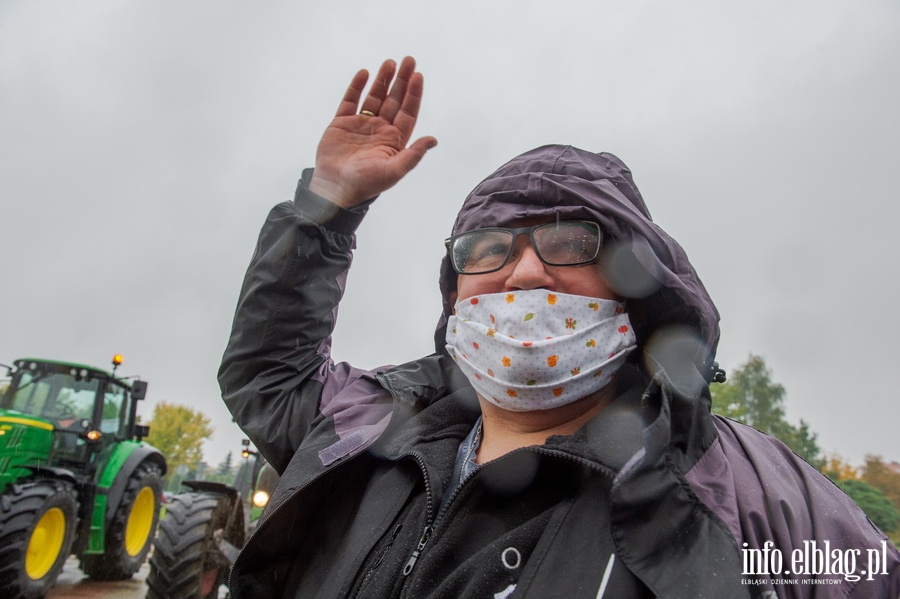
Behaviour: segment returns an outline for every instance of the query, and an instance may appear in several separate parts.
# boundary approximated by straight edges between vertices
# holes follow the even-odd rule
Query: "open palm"
[[[354,77],[343,98],[336,115],[324,133],[317,150],[315,170],[309,189],[337,204],[347,208],[355,206],[390,188],[406,175],[437,142],[434,137],[422,137],[408,146],[418,115],[423,89],[423,76],[415,70],[415,59],[406,56],[398,67],[391,59],[383,63],[369,92],[360,103],[368,77],[367,70],[360,70]]]

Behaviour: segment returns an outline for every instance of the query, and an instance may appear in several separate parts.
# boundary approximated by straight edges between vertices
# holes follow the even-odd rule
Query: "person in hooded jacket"
[[[293,201],[275,206],[264,225],[242,287],[229,343],[218,375],[223,397],[238,423],[281,476],[264,516],[232,568],[230,593],[237,598],[425,597],[462,598],[899,597],[898,552],[845,494],[778,441],[751,428],[710,414],[709,382],[721,374],[713,360],[719,335],[717,311],[681,247],[654,223],[627,167],[614,155],[549,144],[518,156],[487,177],[467,196],[454,225],[439,275],[444,308],[435,335],[436,353],[402,365],[365,371],[331,359],[330,339],[354,248],[354,232],[375,197],[402,179],[437,142],[429,136],[411,142],[424,85],[409,56],[399,64],[386,60],[366,95],[367,71],[356,74],[318,147],[315,168],[304,172]]]

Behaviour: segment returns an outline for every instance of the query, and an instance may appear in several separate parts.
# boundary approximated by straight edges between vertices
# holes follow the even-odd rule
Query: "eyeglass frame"
[[[457,234],[445,239],[444,243],[446,248],[451,266],[456,273],[460,275],[476,276],[496,272],[502,269],[508,264],[513,252],[516,240],[520,235],[527,234],[535,253],[543,264],[550,266],[575,266],[592,263],[597,260],[603,245],[604,237],[603,230],[597,222],[586,220],[568,220],[564,221],[544,223],[531,226],[515,228],[493,227],[472,230]],[[596,229],[598,240],[596,251],[593,256],[589,259],[572,263],[553,263],[544,259],[534,239],[534,230],[545,227],[558,225],[562,222],[568,223],[576,223],[590,225]],[[513,237],[506,255],[503,261],[498,267],[475,273],[461,272],[454,259],[452,248],[455,241],[460,238],[473,233],[497,231],[511,233]]]

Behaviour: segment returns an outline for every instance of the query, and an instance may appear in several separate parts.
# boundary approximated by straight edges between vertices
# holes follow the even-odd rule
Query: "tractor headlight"
[[[258,490],[258,491],[254,493],[252,500],[253,505],[257,507],[262,508],[266,506],[269,500],[270,496],[268,492],[262,490]]]

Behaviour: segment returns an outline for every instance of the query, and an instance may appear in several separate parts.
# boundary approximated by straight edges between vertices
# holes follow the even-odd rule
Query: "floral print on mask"
[[[636,340],[622,305],[618,301],[537,290],[484,294],[457,303],[455,315],[450,318],[447,337],[447,350],[482,397],[502,408],[514,411],[548,409],[578,400],[609,384],[627,354],[635,348]],[[458,350],[462,347],[474,348],[465,353]]]

